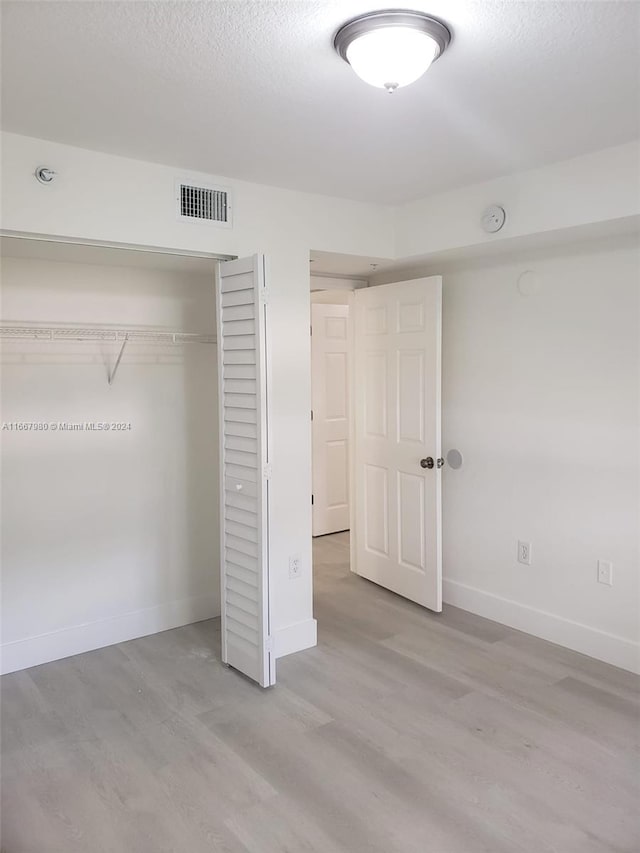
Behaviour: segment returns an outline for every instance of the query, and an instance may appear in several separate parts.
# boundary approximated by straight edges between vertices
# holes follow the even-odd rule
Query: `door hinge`
[[[268,653],[272,653],[274,649],[273,637],[272,636],[268,636],[265,641],[265,649]]]
[[[314,496],[312,493],[311,498],[311,504],[314,505]]]
[[[313,421],[314,417],[314,413],[312,409],[311,411],[311,421]]]
[[[272,463],[268,463],[263,466],[263,477],[268,480],[271,479],[272,475]]]
[[[268,304],[269,300],[269,290],[266,286],[260,290],[259,294],[259,298],[260,304]]]

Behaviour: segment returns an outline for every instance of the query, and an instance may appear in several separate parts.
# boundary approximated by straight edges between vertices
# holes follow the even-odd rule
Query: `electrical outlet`
[[[600,560],[598,560],[598,564],[597,579],[599,583],[611,586],[613,585],[613,566],[612,562]]]
[[[523,564],[527,565],[531,565],[532,561],[532,547],[530,542],[518,541],[518,561]]]
[[[294,579],[300,577],[301,573],[301,561],[300,556],[296,555],[294,556],[290,556],[289,561],[289,578]]]

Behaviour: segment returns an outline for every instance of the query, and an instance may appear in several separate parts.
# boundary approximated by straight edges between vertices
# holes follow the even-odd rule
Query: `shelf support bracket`
[[[112,385],[119,367],[126,345],[128,342],[128,333],[124,339],[112,371],[108,376],[108,384]]]

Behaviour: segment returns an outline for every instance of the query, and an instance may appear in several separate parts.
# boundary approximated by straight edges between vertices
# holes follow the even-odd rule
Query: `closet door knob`
[[[433,458],[429,456],[420,460],[420,464],[422,468],[426,468],[431,469],[433,468],[435,463]]]

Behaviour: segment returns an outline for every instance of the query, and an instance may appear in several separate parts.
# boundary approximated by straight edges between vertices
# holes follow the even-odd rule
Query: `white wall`
[[[2,345],[2,422],[130,422],[131,431],[91,432],[87,431],[3,432],[2,653],[4,672],[219,614],[216,346],[151,347],[129,344],[112,386],[107,384],[106,365],[113,366],[117,345],[69,344],[16,341]],[[2,320],[45,323],[142,325],[207,332],[216,330],[213,277],[177,272],[4,257],[2,261]]]
[[[272,616],[277,654],[285,654],[315,644],[315,623],[312,617],[311,530],[311,456],[308,420],[310,407],[309,252],[315,250],[391,258],[394,250],[393,211],[389,208],[271,188],[109,155],[8,133],[2,133],[2,227],[8,229],[247,256],[257,251],[265,252],[269,263],[273,391],[271,410],[274,438],[271,489]],[[174,184],[177,177],[188,177],[226,184],[233,191],[233,229],[179,221],[175,214]],[[32,175],[36,165],[46,164],[60,173],[53,186],[41,186]],[[301,556],[302,574],[294,580],[289,579],[288,556]]]
[[[446,192],[400,206],[396,211],[396,257],[432,255],[472,247],[491,249],[498,244],[536,235],[544,235],[624,220],[640,215],[640,146],[637,141],[532,170]],[[481,213],[488,204],[500,204],[505,208],[507,216],[503,229],[495,234],[486,234],[480,226]]]
[[[445,601],[629,669],[639,669],[640,482],[639,441],[640,349],[640,255],[636,240],[621,239],[558,251],[524,255],[517,260],[422,270],[443,275],[443,449],[460,448],[465,458],[461,470],[443,470],[443,565]],[[614,562],[614,587],[596,583],[597,559]],[[532,566],[517,563],[517,540],[532,542]]]
[[[263,250],[270,262],[274,397],[273,401],[274,453],[272,532],[273,617],[278,654],[301,649],[315,641],[311,608],[310,495],[309,264],[309,249],[371,257],[426,256],[470,246],[493,247],[525,236],[566,232],[587,225],[618,221],[640,214],[637,144],[625,146],[405,205],[396,210],[226,180],[10,134],[2,134],[2,226],[9,229],[244,255]],[[559,314],[531,309],[526,348],[507,336],[502,320],[522,319],[505,294],[492,294],[504,274],[484,274],[478,287],[470,270],[454,297],[445,280],[445,359],[457,367],[450,377],[445,363],[445,427],[468,454],[475,435],[461,434],[472,442],[464,447],[455,432],[467,415],[474,424],[496,410],[496,441],[484,433],[499,482],[505,438],[514,435],[508,421],[526,425],[526,450],[546,459],[551,448],[560,455],[548,424],[557,424],[560,437],[572,436],[568,453],[576,446],[575,477],[564,481],[563,494],[580,500],[591,463],[574,437],[583,435],[585,423],[610,451],[618,434],[598,404],[586,405],[586,372],[579,373],[580,364],[593,362],[593,346],[602,346],[605,360],[615,361],[620,382],[629,387],[629,361],[636,353],[621,354],[612,332],[599,344],[597,330],[580,332],[581,317],[592,330],[597,305],[606,301],[599,287],[623,288],[625,305],[631,300],[628,277],[589,284],[586,319],[576,312],[584,303],[560,296],[569,292],[564,284],[549,303]],[[629,561],[612,545],[609,556],[616,564],[615,587],[587,591],[576,586],[574,603],[568,606],[567,582],[558,580],[567,571],[572,580],[587,557],[581,549],[565,562],[562,548],[546,556],[544,534],[533,528],[534,560],[564,589],[560,621],[566,628],[572,618],[588,626],[585,636],[601,638],[590,653],[605,657],[606,633],[612,631],[624,641],[611,640],[616,649],[628,648],[629,599],[622,600],[626,582],[617,578]],[[502,555],[499,569],[493,569],[495,555],[470,513],[487,513],[477,500],[485,487],[480,477],[460,486],[463,517],[447,497],[444,512],[456,518],[455,535],[468,524],[478,533],[463,555],[459,553],[450,580],[491,591],[498,599],[521,593],[510,586],[514,540],[526,534],[517,518],[495,547]],[[173,209],[174,181],[179,175],[224,182],[234,191],[234,228],[229,230],[177,221]],[[507,225],[498,235],[485,235],[477,225],[482,208],[491,201],[507,205]],[[563,516],[566,529],[583,536],[595,514],[572,511]],[[47,164],[61,173],[53,186],[43,188],[32,176],[38,164]],[[551,383],[548,393],[530,362],[533,338]],[[566,334],[587,353],[569,364],[561,360],[569,357],[558,341]],[[292,582],[288,576],[288,555],[302,556],[302,576]],[[483,576],[475,583],[462,573],[471,553]],[[521,401],[519,388],[531,372],[537,394]],[[609,544],[587,537],[590,576],[597,549]],[[523,610],[509,604],[495,616],[513,622]],[[553,369],[539,342],[549,335],[553,343]],[[536,410],[543,402],[552,416],[538,421]],[[490,373],[477,372],[468,360],[475,356]],[[627,520],[635,508],[618,493]],[[628,332],[631,311],[616,318]],[[490,383],[485,396],[476,391],[476,382]],[[623,475],[627,495],[638,487]],[[572,409],[575,377],[581,395]],[[569,536],[553,527],[555,543]],[[454,472],[447,472],[445,490],[453,485]],[[543,607],[535,595],[525,607]],[[604,496],[613,488],[606,473]],[[495,316],[484,305],[484,289]],[[486,329],[496,330],[495,344],[487,334]],[[468,477],[471,460],[459,474]],[[462,364],[456,358],[457,346],[464,355]],[[475,324],[474,311],[487,322]],[[532,630],[544,620],[536,614]],[[572,278],[571,294],[580,291]],[[561,378],[574,383],[565,390]],[[577,602],[585,594],[584,612]],[[455,396],[446,397],[449,382]]]

